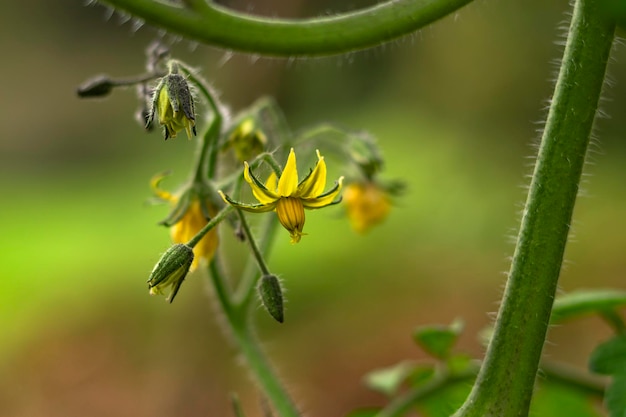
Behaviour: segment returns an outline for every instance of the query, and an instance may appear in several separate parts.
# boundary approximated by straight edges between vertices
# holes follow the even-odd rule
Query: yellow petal
[[[277,189],[277,185],[278,179],[276,173],[272,172],[268,178],[265,185],[267,189],[271,191],[275,191]]]
[[[158,174],[151,178],[150,185],[154,192],[157,197],[163,200],[172,202],[176,202],[177,198],[171,194],[171,193],[161,189],[159,186],[161,181],[168,175],[166,174]]]
[[[297,196],[304,199],[315,198],[323,193],[326,183],[326,177],[327,173],[326,166],[324,159],[317,150],[318,161],[315,167],[305,179],[299,184],[296,194]]]
[[[252,174],[249,166],[247,162],[244,162],[244,178],[249,184],[256,199],[262,204],[271,204],[275,202],[280,196],[269,189],[264,185]]]
[[[316,198],[304,199],[303,197],[301,200],[304,207],[308,209],[313,209],[320,208],[339,202],[339,200],[335,201],[337,197],[341,192],[343,177],[341,177],[332,189]]]
[[[287,197],[293,195],[296,191],[298,187],[298,177],[297,170],[295,153],[293,148],[291,148],[287,162],[278,183],[276,192],[279,196],[283,197]]]

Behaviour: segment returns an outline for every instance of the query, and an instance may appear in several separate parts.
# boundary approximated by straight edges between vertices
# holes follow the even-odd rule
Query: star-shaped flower
[[[292,244],[300,241],[305,220],[304,209],[316,209],[341,202],[341,197],[337,198],[341,190],[343,178],[341,176],[330,191],[324,192],[326,184],[326,165],[323,158],[317,150],[318,161],[316,165],[302,181],[298,182],[298,177],[295,152],[292,147],[287,162],[281,176],[277,178],[276,174],[272,173],[265,184],[254,176],[247,162],[244,162],[244,178],[249,184],[255,197],[260,204],[246,204],[234,201],[222,192],[219,192],[225,202],[235,207],[251,212],[266,212],[275,210],[281,223],[290,233]]]

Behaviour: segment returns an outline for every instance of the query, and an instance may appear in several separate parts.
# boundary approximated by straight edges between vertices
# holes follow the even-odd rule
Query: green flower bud
[[[194,101],[187,81],[182,75],[178,74],[178,70],[176,65],[172,63],[170,73],[162,78],[154,91],[150,113],[147,121],[146,128],[150,128],[156,114],[160,124],[164,126],[164,135],[166,140],[169,138],[175,138],[178,132],[184,129],[186,131],[188,138],[196,135],[195,120],[195,110]]]
[[[236,128],[232,130],[227,141],[224,145],[224,149],[228,149],[232,147],[238,160],[243,161],[249,161],[261,153],[265,148],[268,141],[266,136],[258,126],[254,118],[246,118],[238,124]]]
[[[78,87],[77,92],[78,96],[82,98],[95,97],[100,97],[108,95],[112,91],[114,84],[107,75],[99,75],[88,80],[80,86]]]
[[[283,324],[284,318],[283,301],[282,290],[278,278],[274,275],[264,275],[259,282],[258,290],[261,300],[265,308],[272,317],[279,322]]]
[[[170,292],[166,300],[171,303],[174,299],[192,264],[194,257],[193,248],[184,244],[175,244],[168,249],[163,255],[152,271],[148,280],[148,285],[151,295],[163,295],[166,288],[171,287]]]

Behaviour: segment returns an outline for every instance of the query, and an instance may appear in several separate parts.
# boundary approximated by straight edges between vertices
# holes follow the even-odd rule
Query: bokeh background
[[[478,0],[447,18],[408,37],[371,50],[338,57],[307,59],[270,59],[214,49],[164,35],[148,27],[137,28],[103,6],[86,6],[80,1],[33,1],[4,3],[0,15],[2,62],[0,161],[0,415],[4,417],[73,416],[230,416],[229,394],[237,391],[249,416],[260,416],[261,396],[220,327],[220,320],[202,272],[188,278],[174,305],[148,295],[145,282],[152,267],[169,243],[167,229],[157,226],[168,208],[147,206],[149,177],[168,168],[175,172],[170,187],[185,178],[195,145],[184,138],[164,142],[159,132],[145,133],[133,118],[138,104],[133,89],[121,90],[104,100],[78,100],[74,89],[86,79],[101,72],[120,77],[143,72],[145,46],[158,37],[171,44],[173,54],[200,68],[234,111],[243,108],[262,95],[273,95],[284,109],[294,130],[327,120],[354,129],[366,129],[378,137],[386,158],[386,178],[402,178],[409,187],[384,224],[363,237],[352,232],[340,207],[308,215],[306,236],[299,245],[290,246],[286,232],[280,235],[269,265],[282,276],[289,293],[285,324],[279,325],[258,313],[259,336],[301,409],[311,416],[342,416],[355,407],[384,404],[386,398],[367,389],[361,379],[366,372],[407,359],[425,359],[409,337],[415,326],[464,318],[467,327],[458,348],[478,357],[484,352],[476,334],[489,323],[501,294],[533,154],[552,87],[569,7],[566,0],[510,2]],[[606,91],[603,109],[611,118],[600,120],[584,190],[575,212],[574,233],[561,282],[562,291],[624,285],[626,231],[625,169],[626,55],[623,47],[616,49],[610,71],[616,83]],[[590,350],[611,333],[601,321],[591,318],[552,329],[546,355],[583,367]],[[366,5],[366,1],[258,1],[234,1],[231,6],[265,15],[300,17],[332,13]]]

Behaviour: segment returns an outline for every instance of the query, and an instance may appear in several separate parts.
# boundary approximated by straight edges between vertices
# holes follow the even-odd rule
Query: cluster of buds
[[[196,110],[191,80],[212,108],[214,118],[202,138],[198,161],[190,181],[177,192],[171,193],[158,187],[165,175],[155,176],[151,183],[157,199],[170,204],[172,208],[168,217],[161,223],[169,228],[173,245],[163,255],[151,273],[148,282],[150,294],[166,294],[169,302],[173,301],[188,273],[196,269],[201,262],[211,262],[220,243],[216,226],[225,217],[236,223],[227,213],[228,205],[240,210],[256,213],[275,212],[280,223],[289,233],[292,243],[299,243],[305,234],[305,210],[317,209],[341,203],[344,177],[340,176],[327,190],[327,167],[324,157],[316,150],[317,161],[307,174],[300,177],[296,165],[296,151],[291,147],[283,168],[274,160],[273,153],[288,143],[303,144],[307,139],[293,135],[284,120],[284,116],[272,99],[261,99],[234,118],[224,116],[207,86],[182,62],[169,59],[169,49],[156,42],[147,51],[146,74],[123,80],[102,75],[89,80],[78,89],[80,97],[105,97],[117,86],[135,85],[142,105],[139,116],[147,131],[160,124],[165,139],[174,138],[183,130],[189,139],[196,135]],[[338,139],[327,147],[347,166],[357,167],[358,174],[347,178],[343,198],[347,215],[353,228],[361,234],[384,220],[390,211],[397,187],[384,184],[377,179],[384,163],[374,140],[363,132],[350,132],[330,127]],[[282,290],[278,278],[262,266],[263,276],[258,280],[257,290],[262,303],[273,318],[280,322],[284,320]],[[242,174],[228,177],[218,184],[224,191],[216,189],[214,165],[218,159],[217,151],[232,152],[243,168]],[[245,180],[257,202],[251,204],[237,201],[236,194]],[[273,172],[263,182],[255,171],[263,163],[267,163]],[[246,219],[239,212],[241,223]]]

